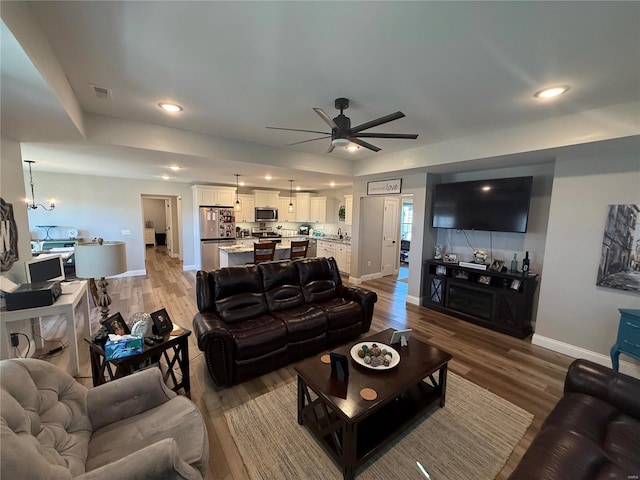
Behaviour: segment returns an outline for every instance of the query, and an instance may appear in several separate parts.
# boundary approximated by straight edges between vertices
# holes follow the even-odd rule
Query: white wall
[[[533,343],[576,357],[587,358],[610,366],[609,350],[615,342],[619,320],[619,308],[640,308],[640,294],[595,286],[608,204],[640,204],[640,147],[639,136],[564,149],[557,156],[545,250],[545,263],[542,278],[535,333]],[[640,375],[640,364],[621,355],[621,370]]]
[[[26,283],[26,276],[24,262],[32,258],[28,226],[27,211],[24,201],[25,193],[23,178],[23,170],[20,145],[15,141],[2,136],[0,140],[0,196],[8,203],[12,204],[14,217],[18,231],[18,259],[8,271],[1,274],[17,284]],[[9,322],[7,326],[8,333],[22,333],[28,336],[32,345],[30,357],[35,350],[30,320]],[[20,337],[19,352],[25,353],[27,349],[27,343],[24,337]],[[8,345],[9,338],[0,338],[1,342],[7,342],[7,351],[13,356],[14,349]]]
[[[36,187],[36,195],[40,198],[56,197],[57,207],[51,212],[36,210],[29,213],[29,222],[32,238],[43,238],[44,232],[35,225],[60,225],[51,235],[65,235],[69,228],[76,228],[86,241],[100,236],[107,240],[117,240],[127,242],[127,264],[128,274],[145,274],[143,233],[144,223],[141,194],[181,197],[182,207],[182,237],[184,269],[192,269],[194,264],[193,237],[194,226],[192,193],[189,184],[166,182],[67,174],[58,174],[34,171],[34,180]],[[123,235],[122,230],[131,230],[131,235]]]

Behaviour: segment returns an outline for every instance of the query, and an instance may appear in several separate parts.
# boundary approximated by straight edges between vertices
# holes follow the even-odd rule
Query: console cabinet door
[[[434,303],[438,305],[444,305],[445,293],[445,283],[444,278],[436,275],[428,275],[427,279],[428,285],[427,297],[427,301]]]

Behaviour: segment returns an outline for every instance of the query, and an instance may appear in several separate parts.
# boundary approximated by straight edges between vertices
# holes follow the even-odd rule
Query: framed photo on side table
[[[111,334],[122,335],[131,334],[130,330],[127,324],[119,312],[111,316],[106,319],[103,324],[107,331],[107,332]]]
[[[521,282],[521,281],[517,279],[513,279],[510,287],[513,290],[518,291],[520,290]]]
[[[153,327],[153,333],[157,335],[163,335],[172,331],[173,325],[167,312],[164,308],[150,314],[154,324]]]

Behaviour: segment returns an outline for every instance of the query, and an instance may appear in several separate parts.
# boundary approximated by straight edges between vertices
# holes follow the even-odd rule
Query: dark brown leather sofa
[[[376,293],[362,288],[346,286],[342,284],[337,265],[333,258],[306,258],[292,262],[288,260],[267,262],[256,265],[234,266],[208,272],[198,271],[196,278],[196,293],[199,312],[194,317],[193,324],[200,350],[204,352],[209,373],[217,386],[227,386],[239,383],[313,354],[356,338],[370,329]]]
[[[576,360],[571,365],[565,380],[564,395],[546,419],[537,435],[514,472],[509,480],[520,480],[635,479],[640,478],[640,380],[586,360]]]

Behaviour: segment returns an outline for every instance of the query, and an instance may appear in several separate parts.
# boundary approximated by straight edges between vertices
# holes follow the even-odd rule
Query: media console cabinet
[[[534,294],[538,283],[536,275],[513,274],[488,270],[480,270],[461,266],[455,263],[449,263],[436,260],[429,260],[424,262],[423,306],[519,338],[524,338],[532,333],[531,323]]]

